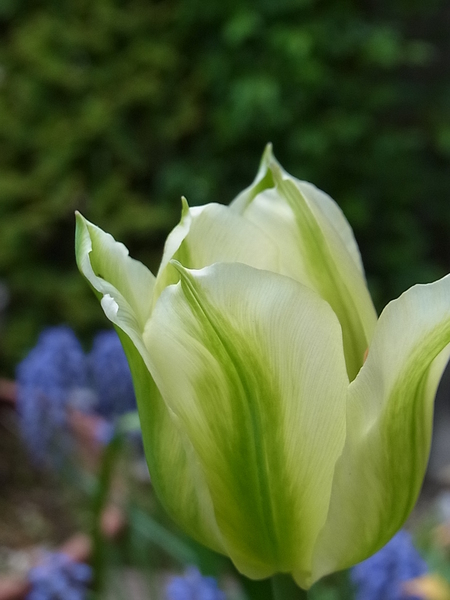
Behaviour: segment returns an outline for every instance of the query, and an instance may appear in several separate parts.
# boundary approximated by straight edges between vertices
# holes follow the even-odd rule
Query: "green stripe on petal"
[[[167,240],[162,263],[158,273],[154,300],[155,304],[163,289],[179,280],[179,273],[169,261],[175,259],[187,268],[199,269],[217,262],[240,262],[258,268],[275,271],[279,271],[279,253],[276,245],[266,234],[253,224],[223,205],[211,203],[203,206],[190,208],[184,203],[182,218],[179,225],[172,231]]]
[[[146,345],[152,349],[153,361],[152,373],[165,401],[193,446],[212,498],[216,519],[229,555],[245,575],[262,578],[279,571],[295,572],[297,580],[306,588],[311,568],[311,549],[326,518],[333,471],[345,439],[345,402],[348,383],[344,361],[340,326],[331,308],[313,291],[289,278],[239,264],[218,264],[198,271],[188,271],[179,266],[182,280],[162,293],[144,335]]]
[[[314,196],[306,187],[300,188],[293,180],[285,178],[279,170],[275,176],[278,192],[285,198],[295,217],[300,262],[302,271],[307,273],[307,284],[311,285],[333,308],[342,326],[345,357],[350,380],[354,379],[363,363],[363,358],[376,324],[376,315],[365,280],[352,255],[335,228],[324,215]]]
[[[267,177],[260,172],[255,180],[253,193],[246,191],[245,196],[241,195],[229,206],[264,231],[277,245],[280,251],[280,267],[278,271],[295,279],[316,290],[333,308],[342,326],[347,369],[350,379],[354,379],[363,363],[363,357],[372,335],[376,322],[376,314],[366,285],[359,251],[351,229],[340,209],[331,198],[310,184],[295,179],[286,173],[267,149],[262,165],[267,171]],[[268,185],[262,188],[262,181]]]
[[[415,286],[387,306],[380,317],[366,362],[357,377],[350,385],[347,415],[347,439],[343,453],[337,464],[330,506],[330,514],[317,546],[315,564],[315,578],[358,562],[382,547],[403,524],[414,505],[421,487],[428,459],[432,430],[433,406],[436,390],[450,352],[450,275],[435,283]]]

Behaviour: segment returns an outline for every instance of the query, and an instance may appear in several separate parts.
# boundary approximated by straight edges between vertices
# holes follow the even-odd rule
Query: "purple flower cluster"
[[[36,345],[18,366],[16,371],[17,391],[17,406],[22,436],[35,463],[54,466],[63,451],[67,451],[70,440],[67,427],[68,408],[70,407],[101,415],[106,419],[111,420],[137,406],[128,364],[117,334],[113,331],[100,332],[94,340],[92,351],[86,356],[73,331],[65,326],[47,328],[40,336]]]
[[[410,580],[423,575],[427,572],[427,566],[414,547],[411,537],[406,531],[400,531],[390,542],[374,555],[351,569],[351,578],[356,590],[355,600],[421,600],[414,597],[404,595],[403,584]]]
[[[113,418],[136,408],[136,403],[131,375],[127,361],[119,338],[114,330],[99,332],[94,340],[91,352],[88,357],[89,365],[93,386],[97,393],[96,412],[106,418]]]
[[[44,559],[40,564],[29,571],[28,578],[31,585],[31,590],[27,595],[26,600],[85,600],[87,593],[87,587],[91,580],[92,576],[92,568],[85,564],[75,562],[67,555],[60,552],[49,552],[44,555]]]
[[[218,588],[217,581],[212,577],[203,577],[196,567],[189,567],[183,576],[175,576],[170,579],[166,587],[166,600],[225,600],[225,594]]]
[[[72,330],[64,326],[46,329],[40,336],[37,344],[18,366],[16,371],[17,391],[17,405],[22,435],[35,462],[40,463],[48,462],[54,448],[66,443],[67,439],[65,434],[67,406],[71,395],[79,390],[87,387],[87,378],[86,359],[80,344]]]

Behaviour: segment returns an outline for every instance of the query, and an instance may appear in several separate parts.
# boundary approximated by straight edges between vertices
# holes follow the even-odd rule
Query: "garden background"
[[[430,281],[450,271],[450,77],[450,7],[444,0],[208,0],[35,0],[1,0],[0,7],[0,278],[10,298],[4,308],[0,336],[0,376],[13,376],[15,365],[35,343],[42,326],[68,322],[87,344],[96,330],[106,325],[101,309],[75,267],[73,244],[75,208],[126,244],[134,256],[156,269],[166,235],[179,219],[181,194],[193,205],[214,201],[228,203],[240,189],[250,183],[266,142],[273,142],[276,156],[290,173],[313,182],[337,200],[354,228],[378,309],[413,283]]]
[[[450,271],[450,4],[442,0],[36,0],[0,0],[0,383],[14,379],[17,365],[27,356],[44,328],[64,324],[72,328],[89,353],[99,331],[110,325],[74,262],[75,209],[128,246],[131,255],[157,270],[165,237],[179,220],[182,194],[192,206],[209,202],[229,203],[253,178],[266,143],[272,142],[276,156],[288,172],[325,190],[339,203],[356,233],[377,310],[416,282],[431,282]],[[27,435],[13,404],[0,403],[0,511],[4,521],[0,530],[0,569],[26,545],[44,543],[55,549],[76,531],[88,532],[93,546],[84,554],[95,574],[89,599],[120,597],[102,595],[108,581],[114,588],[130,565],[161,575],[195,563],[202,571],[216,576],[232,572],[230,564],[185,538],[165,516],[151,490],[135,421],[132,444],[126,435],[96,441],[95,452],[82,440],[86,456],[64,456],[58,468],[38,470],[30,459],[32,443],[50,436],[35,418],[34,435]],[[427,482],[430,499],[444,492],[446,537],[428,544],[427,559],[431,569],[445,576],[450,597],[450,468],[443,483]],[[448,463],[450,431],[449,370],[441,390],[435,439],[436,473]],[[102,526],[112,491],[119,494],[119,519],[127,533],[108,539]],[[335,580],[316,594],[315,600],[349,600],[348,581]],[[246,596],[229,589],[227,598],[269,599],[263,584],[239,580]],[[58,351],[42,355],[57,376]],[[74,424],[64,413],[63,437]],[[426,524],[424,550],[435,530]],[[46,330],[49,336],[70,335],[66,330]],[[143,478],[133,476],[135,465],[145,468]],[[110,363],[104,360],[97,365],[107,371]]]

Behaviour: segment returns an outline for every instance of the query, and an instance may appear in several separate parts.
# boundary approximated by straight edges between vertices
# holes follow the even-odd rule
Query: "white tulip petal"
[[[145,452],[153,487],[168,514],[186,533],[201,543],[218,552],[225,553],[225,547],[216,521],[209,491],[190,442],[177,423],[176,417],[166,406],[145,364],[133,343],[123,332],[118,331],[130,365],[138,405]]]
[[[155,278],[145,266],[129,257],[126,247],[84,219],[81,215],[77,215],[77,261],[80,269],[100,297],[105,314],[116,326],[127,356],[133,378],[147,459],[154,488],[169,513],[180,526],[193,537],[217,551],[223,551],[223,546],[214,516],[208,490],[193,455],[190,444],[176,424],[176,419],[166,407],[151,377],[149,370],[152,360],[151,356],[143,342],[142,335],[145,324],[149,317]]]
[[[434,396],[450,352],[450,275],[432,284],[415,286],[387,306],[380,318],[369,351],[367,360],[357,377],[350,385],[347,415],[347,438],[343,453],[337,464],[328,520],[320,536],[316,552],[314,579],[359,562],[384,545],[402,525],[413,507],[423,480],[431,441]]]
[[[316,290],[333,308],[342,326],[347,367],[350,379],[354,378],[362,365],[364,353],[370,341],[376,322],[376,314],[367,287],[358,248],[349,225],[337,204],[328,196],[312,185],[295,179],[286,173],[276,161],[268,148],[265,154],[257,178],[252,186],[242,194],[230,205],[230,209],[243,216],[263,230],[278,246],[280,253],[280,273],[287,275]]]
[[[126,247],[122,244],[115,241],[113,237],[85,219],[81,214],[77,213],[76,244],[76,256],[79,269],[99,296],[106,315],[112,322],[126,332],[138,348],[141,353],[146,354],[146,350],[142,343],[142,333],[150,314],[155,278],[151,272],[141,263],[131,258]]]
[[[345,435],[345,398],[348,382],[342,349],[342,338],[339,324],[329,305],[314,292],[289,278],[239,264],[217,264],[199,271],[187,271],[180,266],[181,282],[166,289],[160,297],[144,334],[145,342],[153,355],[153,376],[164,398],[193,447],[210,492],[218,525],[228,552],[239,569],[250,577],[265,577],[276,571],[292,571],[306,588],[311,568],[311,550],[326,517],[335,462],[341,451]]]
[[[154,300],[155,305],[162,290],[169,285],[179,280],[179,273],[169,261],[175,259],[188,268],[198,269],[219,262],[231,263],[240,262],[258,268],[277,272],[279,268],[279,252],[276,244],[259,228],[223,205],[211,203],[204,206],[190,208],[184,203],[181,222],[172,232],[169,236],[165,247],[164,256],[157,278]]]

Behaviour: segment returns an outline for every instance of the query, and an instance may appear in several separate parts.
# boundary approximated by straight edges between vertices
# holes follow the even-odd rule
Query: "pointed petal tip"
[[[85,226],[85,221],[86,221],[82,214],[77,210],[74,212],[75,218],[75,225],[77,230],[80,228]]]
[[[112,236],[102,230],[96,225],[87,219],[77,210],[75,211],[76,227],[76,239],[83,239],[84,241],[89,240],[90,242],[89,250],[88,254],[92,249],[92,234],[97,231],[106,236],[110,236],[112,239]]]
[[[89,222],[83,215],[80,211],[76,210],[74,211],[76,223],[78,225],[85,225],[89,223]]]
[[[263,160],[270,160],[273,156],[273,146],[272,142],[268,142],[265,147],[263,154]]]
[[[88,257],[92,249],[92,242],[88,230],[88,223],[84,217],[77,210],[75,213],[76,220],[75,225],[75,254],[77,265],[81,273],[89,280],[90,270],[90,261]]]
[[[185,196],[182,196],[181,199],[182,210],[182,214],[181,218],[183,219],[187,214],[188,213],[190,208],[187,200]]]
[[[172,259],[168,262],[175,268],[179,275],[179,278],[178,282],[186,283],[191,282],[194,274],[200,271],[205,270],[209,270],[209,268],[205,266],[202,270],[196,269],[192,269],[188,268],[176,259]]]
[[[270,141],[265,147],[261,160],[260,167],[258,172],[257,179],[258,181],[258,175],[261,176],[261,174],[266,172],[270,170],[271,171],[273,166],[280,166],[274,154],[273,149],[273,145]]]
[[[177,271],[179,273],[181,281],[186,283],[192,280],[195,274],[199,275],[200,272],[205,271],[209,272],[210,267],[205,267],[202,269],[192,269],[188,268],[176,259],[171,259],[169,262]]]
[[[266,168],[272,170],[272,167],[275,166],[281,167],[281,166],[274,154],[273,145],[270,141],[266,146],[263,155],[262,160],[262,164],[266,166]]]

